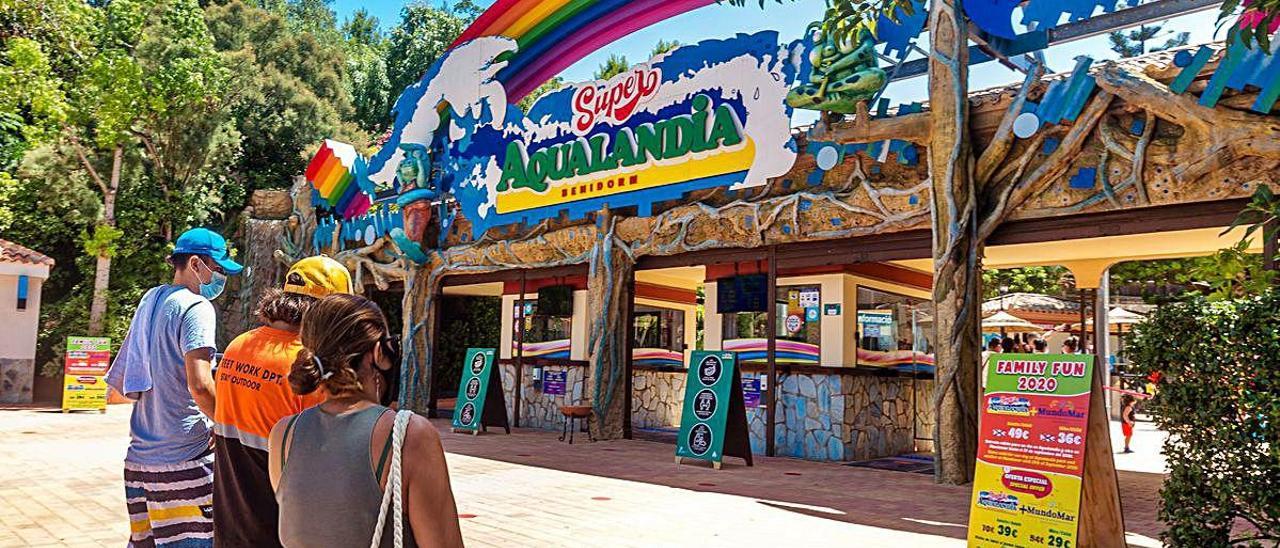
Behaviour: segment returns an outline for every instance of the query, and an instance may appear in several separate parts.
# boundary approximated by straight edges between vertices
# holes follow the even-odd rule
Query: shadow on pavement
[[[569,445],[556,440],[558,432],[514,428],[511,435],[494,433],[478,436],[450,433],[448,421],[433,420],[448,452],[517,464],[692,490],[753,498],[763,505],[816,517],[883,528],[964,539],[971,494],[969,486],[936,485],[930,475],[845,466],[840,464],[755,456],[755,467],[746,467],[740,459],[729,458],[718,471],[703,463],[676,465],[671,444],[634,440],[617,440]],[[1161,528],[1155,517],[1162,475],[1120,471],[1119,478],[1128,531],[1150,537],[1157,537]]]

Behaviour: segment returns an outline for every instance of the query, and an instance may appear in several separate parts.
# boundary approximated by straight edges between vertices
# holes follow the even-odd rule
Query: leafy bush
[[[1280,297],[1280,290],[1273,288],[1256,297],[1212,302],[1201,298],[1160,308],[1146,323],[1137,327],[1128,351],[1144,373],[1159,373],[1158,389],[1149,407],[1158,425],[1171,435],[1164,448],[1171,472],[1162,489],[1161,519],[1166,525],[1164,540],[1174,546],[1236,546],[1280,543]]]
[[[445,296],[442,301],[440,311],[440,335],[437,340],[439,345],[436,355],[435,376],[435,387],[437,394],[451,396],[457,391],[461,376],[461,370],[467,348],[498,348],[501,328],[501,299],[494,297],[463,297]]]

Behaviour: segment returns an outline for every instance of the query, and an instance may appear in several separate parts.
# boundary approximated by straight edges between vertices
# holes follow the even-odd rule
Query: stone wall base
[[[642,429],[679,429],[683,408],[683,400],[687,375],[686,371],[635,370],[633,374],[632,407],[632,427]]]
[[[934,420],[931,406],[934,380],[838,373],[828,374],[779,374],[778,409],[775,437],[777,455],[823,461],[858,461],[933,449],[931,438]],[[638,429],[679,429],[687,372],[638,369],[633,372],[632,409],[632,427]],[[559,405],[585,405],[584,367],[546,366],[544,372],[568,371],[566,395],[549,395],[533,387],[531,366],[526,366],[521,385],[521,427],[560,431],[564,424]],[[759,455],[765,452],[765,415],[762,408],[747,408],[751,450]],[[513,405],[514,365],[502,364],[500,368],[510,419]],[[760,378],[764,384],[764,373],[746,372],[743,378]]]
[[[33,399],[34,359],[0,358],[0,403],[10,404],[19,403],[31,403]]]

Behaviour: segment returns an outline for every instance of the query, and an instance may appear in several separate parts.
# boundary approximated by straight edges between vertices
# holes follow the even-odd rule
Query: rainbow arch
[[[515,40],[520,48],[504,60],[509,64],[497,73],[497,79],[504,84],[510,101],[514,103],[569,66],[597,50],[629,34],[664,20],[716,2],[716,0],[498,0],[473,22],[450,47],[455,47],[472,39],[488,36],[503,36]]]

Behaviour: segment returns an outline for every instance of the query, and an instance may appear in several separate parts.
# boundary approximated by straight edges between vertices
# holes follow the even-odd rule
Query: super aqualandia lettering
[[[501,178],[497,185],[498,193],[521,188],[544,193],[551,182],[586,176],[623,168],[736,146],[743,142],[741,124],[733,110],[726,104],[714,105],[709,96],[698,94],[689,103],[691,112],[648,123],[620,127],[612,137],[604,133],[581,135],[569,141],[539,148],[512,141],[506,147]],[[584,102],[591,110],[577,110],[574,119],[574,126],[587,119],[597,125],[604,122],[622,124],[633,113],[647,87],[636,83],[634,88],[623,87],[621,92],[596,90],[595,95],[582,94],[599,100]],[[638,83],[643,78],[637,75],[635,79]]]

